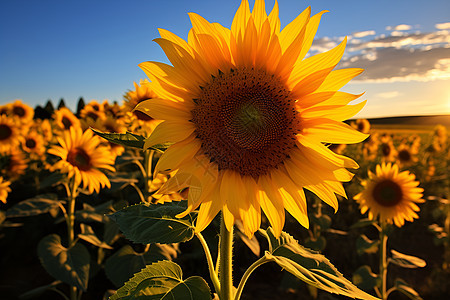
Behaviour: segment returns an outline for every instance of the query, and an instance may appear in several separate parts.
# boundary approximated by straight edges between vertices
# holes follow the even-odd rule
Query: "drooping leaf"
[[[127,299],[145,299],[178,300],[211,300],[211,295],[210,290],[205,280],[197,276],[190,277],[184,281],[182,278],[182,270],[178,265],[170,261],[161,261],[147,266],[138,273],[135,274],[124,286],[117,290],[115,294],[110,297],[110,300]]]
[[[143,148],[145,141],[145,137],[140,135],[129,132],[123,133],[110,133],[102,132],[91,127],[91,129],[94,133],[107,140],[114,143],[122,145],[127,147],[131,147],[140,149],[144,149]],[[164,152],[171,144],[158,144],[148,148],[154,150],[161,152]]]
[[[359,288],[363,289],[364,290],[371,290],[380,285],[380,279],[378,275],[372,272],[370,266],[366,265],[359,267],[353,274],[352,282]]]
[[[388,261],[395,264],[405,268],[413,268],[424,267],[426,266],[426,262],[424,260],[417,257],[404,254],[392,249],[391,251],[392,257],[388,259]]]
[[[417,292],[410,286],[407,283],[400,279],[396,279],[394,283],[394,288],[405,295],[409,298],[415,300],[423,300]]]
[[[308,284],[331,293],[334,293],[354,298],[365,299],[378,299],[359,289],[342,275],[329,261],[326,257],[315,251],[305,248],[298,243],[293,237],[283,231],[278,239],[276,238],[270,226],[267,231],[270,251],[265,253],[265,257],[270,260],[275,262],[287,271]]]
[[[380,242],[379,240],[371,240],[365,235],[363,234],[358,237],[356,241],[356,245],[357,253],[360,255],[364,253],[376,253],[378,250]]]
[[[55,278],[85,291],[87,290],[90,264],[90,254],[83,244],[77,243],[70,248],[62,246],[60,237],[54,233],[45,237],[39,242],[37,251],[42,264],[46,271]]]
[[[81,210],[77,210],[75,213],[76,220],[80,222],[95,222],[104,223],[107,218],[104,214],[111,212],[112,210],[112,201],[108,201],[106,202],[101,204],[95,207],[93,207],[89,204],[83,203],[83,209]]]
[[[98,247],[108,249],[113,249],[111,246],[104,242],[100,241],[100,240],[97,236],[93,230],[91,226],[84,224],[80,224],[81,232],[78,236],[79,238],[84,240]]]
[[[65,203],[61,200],[57,200],[56,194],[43,194],[30,199],[24,200],[18,203],[6,211],[6,215],[8,218],[13,217],[20,217],[33,216],[46,213],[50,211],[55,208],[59,208],[59,203]]]
[[[193,238],[194,234],[194,219],[193,214],[189,214],[182,218],[174,217],[186,209],[178,203],[167,203],[163,205],[157,204],[151,205],[142,203],[137,205],[127,207],[108,216],[118,224],[120,229],[126,238],[136,243],[141,243],[145,244],[154,243],[163,243],[161,244],[184,242]]]
[[[106,260],[105,265],[105,272],[107,276],[117,287],[121,286],[136,273],[143,269],[148,264],[163,260],[171,260],[177,257],[178,253],[176,249],[177,245],[151,244],[146,253],[137,253],[130,245],[126,245],[120,249]]]

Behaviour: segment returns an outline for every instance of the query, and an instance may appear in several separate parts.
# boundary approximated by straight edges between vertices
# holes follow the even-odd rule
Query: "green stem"
[[[242,292],[246,282],[254,270],[261,265],[270,261],[264,256],[263,256],[251,265],[245,272],[241,280],[237,289],[236,294],[234,300],[239,300],[241,296]]]
[[[219,296],[219,300],[231,300],[233,297],[232,271],[232,255],[233,233],[233,227],[230,232],[227,230],[222,212],[220,232],[221,241],[220,244],[220,259],[219,272],[220,288],[221,290]]]
[[[145,201],[150,202],[150,183],[152,176],[152,161],[154,153],[154,150],[146,150],[144,156],[144,171],[145,189],[144,193],[145,197]]]
[[[196,235],[200,242],[204,250],[207,261],[211,280],[215,288],[216,293],[219,295],[220,293],[220,284],[218,276],[215,270],[214,262],[213,261],[208,245],[205,240],[201,233],[196,233]]]
[[[74,228],[75,218],[75,201],[77,194],[77,186],[75,182],[75,178],[72,178],[70,182],[71,186],[68,191],[68,205],[67,216],[66,223],[67,221],[68,239],[68,248],[71,248],[73,246],[75,238]],[[77,289],[75,286],[71,286],[70,289],[70,299],[73,300],[77,300]]]
[[[387,245],[387,241],[388,237],[386,234],[386,229],[384,224],[382,224],[380,234],[380,260],[379,264],[380,264],[379,268],[381,281],[381,298],[382,300],[386,300],[387,298],[386,288],[387,282],[387,261],[386,257]]]

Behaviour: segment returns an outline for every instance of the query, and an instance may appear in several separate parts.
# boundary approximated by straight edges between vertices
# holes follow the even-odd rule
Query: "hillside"
[[[440,124],[450,128],[450,115],[448,114],[446,115],[441,115],[419,116],[406,116],[392,117],[376,118],[368,119],[372,125],[407,125],[430,126],[434,126]]]

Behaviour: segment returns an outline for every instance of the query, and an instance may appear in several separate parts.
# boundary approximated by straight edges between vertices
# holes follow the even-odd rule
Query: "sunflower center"
[[[64,116],[63,115],[61,122],[62,122],[65,129],[68,130],[72,125],[72,124],[71,120]]]
[[[213,78],[209,84],[203,87],[199,98],[193,100],[196,104],[192,112],[193,117],[191,121],[195,124],[197,137],[201,140],[203,152],[222,169],[231,169],[243,175],[258,177],[265,174],[282,163],[289,155],[291,149],[295,147],[295,137],[299,127],[297,115],[294,105],[294,100],[286,86],[280,79],[261,70],[251,68],[232,69],[228,74],[222,73],[218,76]]]
[[[373,190],[373,196],[375,201],[379,204],[386,207],[391,207],[396,205],[401,202],[403,195],[401,187],[396,183],[390,180],[385,180],[378,182],[375,186]]]
[[[68,155],[66,160],[74,166],[78,167],[80,170],[85,171],[89,170],[91,167],[91,161],[90,156],[86,153],[84,149],[80,148],[76,148],[72,150],[71,150]]]
[[[29,149],[34,149],[36,146],[37,145],[35,140],[31,138],[27,139],[26,138],[25,146]]]
[[[89,118],[91,118],[95,121],[98,119],[99,115],[94,111],[89,111],[91,112],[88,112],[86,116]]]
[[[381,145],[383,156],[389,156],[390,152],[391,152],[391,148],[389,144],[385,143],[384,143]]]
[[[11,136],[13,132],[9,125],[4,124],[0,124],[0,140],[6,140]]]
[[[405,149],[400,151],[399,150],[398,156],[400,160],[400,161],[407,162],[411,160],[411,155],[409,151]]]
[[[25,116],[25,111],[22,107],[18,106],[14,106],[12,112],[13,110],[13,114],[18,116],[21,117]]]

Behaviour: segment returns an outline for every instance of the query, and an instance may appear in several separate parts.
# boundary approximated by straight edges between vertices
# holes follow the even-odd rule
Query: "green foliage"
[[[266,232],[268,237],[270,251],[266,252],[265,257],[269,260],[274,261],[284,269],[308,284],[331,293],[335,293],[354,298],[365,299],[378,299],[360,290],[342,275],[329,261],[326,257],[312,250],[305,248],[298,243],[293,237],[283,231],[278,239],[275,237],[270,226]]]
[[[364,253],[376,253],[378,250],[380,242],[379,240],[371,240],[365,235],[363,234],[358,237],[356,241],[356,245],[357,253],[360,255]]]
[[[371,290],[380,285],[381,281],[380,282],[380,277],[376,274],[373,273],[369,265],[363,265],[354,272],[352,280],[355,285],[360,288],[364,290]]]
[[[404,268],[412,268],[425,267],[427,263],[423,260],[417,257],[404,254],[401,253],[395,250],[391,250],[392,256],[388,261]]]
[[[127,299],[146,299],[177,300],[205,300],[212,299],[210,290],[206,282],[200,277],[196,276],[190,277],[184,281],[182,278],[182,270],[178,265],[170,261],[160,261],[149,265],[131,278],[124,286],[117,290],[115,294],[110,297],[110,300]]]
[[[89,276],[90,260],[90,254],[84,245],[78,243],[69,248],[66,248],[61,245],[61,239],[57,234],[52,234],[45,237],[39,242],[37,251],[42,264],[46,271],[55,278],[85,291],[87,290]]]
[[[400,279],[396,279],[394,286],[395,290],[397,290],[408,297],[409,298],[415,300],[422,300],[422,299],[418,293],[404,281]]]
[[[124,246],[106,260],[105,265],[105,272],[108,278],[118,287],[122,286],[126,280],[127,280],[142,269],[148,264],[163,260],[170,260],[177,257],[177,250],[171,245],[151,244],[144,253],[137,253],[131,246],[127,245]]]
[[[22,217],[33,216],[46,213],[55,208],[58,208],[60,204],[65,202],[58,200],[56,194],[43,194],[30,199],[24,200],[18,203],[6,211],[6,217]]]
[[[80,224],[81,232],[78,236],[79,238],[84,240],[98,247],[108,249],[114,249],[106,243],[101,241],[100,240],[97,236],[93,230],[91,226],[84,224]]]
[[[167,203],[163,205],[158,204],[152,205],[142,203],[137,205],[127,207],[108,216],[118,224],[120,229],[124,234],[126,238],[136,243],[150,244],[151,243],[160,243],[165,244],[172,243],[185,242],[193,238],[194,234],[194,219],[193,214],[189,214],[182,218],[174,217],[186,209],[177,203]]]
[[[114,143],[128,147],[143,149],[145,141],[145,137],[140,135],[129,132],[123,133],[110,133],[102,132],[91,127],[91,129],[94,133],[107,140]],[[160,152],[164,152],[171,144],[159,144],[148,148],[148,149],[155,150]]]

